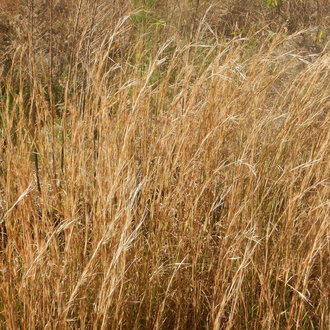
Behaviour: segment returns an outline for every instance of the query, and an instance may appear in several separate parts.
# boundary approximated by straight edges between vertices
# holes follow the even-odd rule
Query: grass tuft
[[[268,329],[329,329],[330,249],[329,239],[330,189],[330,98],[328,6],[327,1],[252,1],[247,4],[239,0],[213,1],[130,1],[50,1],[31,0],[11,6],[8,1],[1,0],[0,39],[0,327],[11,329]]]

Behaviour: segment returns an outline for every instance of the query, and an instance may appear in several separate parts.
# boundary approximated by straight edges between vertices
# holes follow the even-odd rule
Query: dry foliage
[[[329,329],[330,249],[329,235],[330,159],[330,56],[326,40],[319,40],[317,49],[308,48],[304,43],[316,30],[306,30],[292,34],[285,28],[273,32],[269,27],[240,31],[236,20],[229,38],[228,28],[217,30],[213,16],[209,19],[203,2],[185,3],[187,17],[171,11],[173,25],[162,20],[157,11],[164,8],[164,2],[148,1],[152,18],[145,14],[145,9],[131,12],[141,4],[101,1],[32,1],[20,8],[21,14],[7,12],[8,23],[1,27],[8,40],[1,46],[0,137],[0,326],[11,329]],[[234,1],[227,1],[229,11]]]

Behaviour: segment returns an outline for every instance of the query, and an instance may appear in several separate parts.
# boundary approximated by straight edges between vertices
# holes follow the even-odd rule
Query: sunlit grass
[[[311,53],[299,44],[299,40],[315,30],[305,30],[288,36],[283,28],[275,33],[267,28],[247,33],[220,34],[206,19],[200,19],[193,33],[184,26],[180,31],[168,17],[162,21],[140,21],[142,4],[130,4],[124,10],[118,2],[112,7],[101,1],[95,5],[78,1],[69,8],[68,37],[62,36],[54,5],[54,26],[42,27],[28,19],[24,30],[29,37],[16,36],[19,47],[7,48],[10,58],[3,56],[0,96],[0,161],[1,222],[0,323],[2,328],[109,329],[327,329],[329,325],[329,176],[330,172],[329,81],[329,51],[325,44],[320,44],[321,52]],[[117,20],[109,20],[109,13],[115,8]],[[53,46],[49,44],[47,33],[53,33]],[[149,2],[150,10],[158,10],[156,3]]]

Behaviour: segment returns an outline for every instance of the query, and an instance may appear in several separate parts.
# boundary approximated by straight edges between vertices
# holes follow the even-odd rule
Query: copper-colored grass
[[[329,253],[330,97],[330,58],[327,48],[317,54],[301,53],[292,46],[299,34],[292,36],[262,32],[248,39],[233,36],[232,41],[213,37],[209,25],[202,21],[193,38],[187,41],[176,35],[162,37],[160,30],[137,31],[127,16],[110,23],[100,18],[108,8],[104,2],[87,13],[78,1],[70,17],[72,26],[67,45],[57,45],[57,34],[48,27],[45,33],[52,34],[53,46],[38,33],[38,26],[26,25],[27,36],[16,49],[9,49],[11,59],[1,77],[0,102],[0,156],[1,229],[0,244],[0,328],[17,329],[329,329],[329,288],[330,278]]]

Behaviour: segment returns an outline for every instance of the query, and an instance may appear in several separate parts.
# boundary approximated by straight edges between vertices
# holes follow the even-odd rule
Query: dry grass
[[[217,31],[213,18],[200,14],[205,3],[196,1],[179,21],[178,12],[171,12],[173,24],[165,24],[154,6],[152,20],[141,11],[132,14],[133,3],[123,7],[120,0],[110,6],[108,1],[66,1],[66,9],[54,0],[46,7],[42,2],[32,1],[22,9],[19,20],[14,14],[5,34],[9,37],[1,57],[0,122],[1,261],[0,284],[0,325],[6,329],[329,329],[330,244],[329,240],[330,182],[330,57],[325,30],[316,53],[305,45],[306,38],[322,28],[289,34],[282,28],[275,33],[268,28],[238,31],[229,37],[226,29]]]

